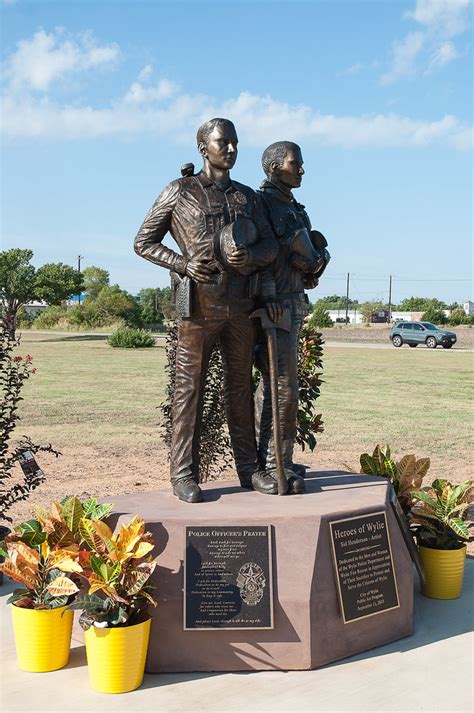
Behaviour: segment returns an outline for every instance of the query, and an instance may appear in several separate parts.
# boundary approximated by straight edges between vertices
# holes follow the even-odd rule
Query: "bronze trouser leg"
[[[224,328],[220,334],[220,341],[225,371],[225,388],[227,420],[236,467],[239,478],[248,478],[258,469],[254,419],[254,411],[252,381],[252,369],[255,334],[254,320],[249,319],[248,314],[241,314],[228,319]]]
[[[291,332],[277,329],[278,376],[279,409],[283,443],[283,454],[284,464],[287,468],[292,462],[293,446],[296,434],[298,403],[298,341],[302,318],[292,314]],[[262,375],[255,398],[257,440],[259,457],[261,465],[274,469],[275,465],[272,432],[271,397],[267,348],[263,332],[258,338],[258,343],[256,351],[256,364]]]
[[[217,340],[219,332],[225,322],[218,320],[193,319],[180,321],[178,325],[178,339],[176,357],[176,378],[172,409],[173,429],[170,452],[170,473],[172,482],[185,478],[192,477],[197,483],[199,472],[199,442],[202,414],[202,397],[209,358],[213,346]]]

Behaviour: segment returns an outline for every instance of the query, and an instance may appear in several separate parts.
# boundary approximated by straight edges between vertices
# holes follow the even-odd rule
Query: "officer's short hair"
[[[207,145],[208,138],[216,126],[228,125],[232,127],[235,132],[235,127],[232,121],[222,118],[214,118],[201,125],[198,130],[196,137],[198,149],[201,143]]]
[[[275,162],[279,165],[281,165],[287,153],[291,150],[297,150],[301,152],[300,148],[296,143],[288,141],[280,141],[272,144],[266,148],[262,156],[262,166],[265,173],[268,177],[270,173],[270,167],[272,162]]]

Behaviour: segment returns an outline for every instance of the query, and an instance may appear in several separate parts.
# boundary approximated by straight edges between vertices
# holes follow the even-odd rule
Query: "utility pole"
[[[389,287],[388,308],[388,319],[389,323],[391,323],[392,311],[392,276],[390,273],[389,280]]]
[[[349,299],[349,285],[350,275],[351,274],[347,273],[347,277],[346,296],[346,300],[345,321],[346,326],[348,322]]]
[[[81,260],[84,259],[84,256],[81,256],[80,253],[77,257],[77,263],[78,267],[77,268],[78,272],[81,272]],[[79,293],[79,307],[81,304],[81,293]]]

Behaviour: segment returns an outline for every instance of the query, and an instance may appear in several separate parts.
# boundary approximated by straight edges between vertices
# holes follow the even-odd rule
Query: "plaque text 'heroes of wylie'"
[[[399,607],[398,594],[385,512],[381,511],[338,521],[329,522],[337,585],[342,615],[345,623],[357,620]]]

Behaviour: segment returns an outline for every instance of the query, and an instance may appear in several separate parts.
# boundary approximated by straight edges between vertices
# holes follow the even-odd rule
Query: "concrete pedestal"
[[[274,670],[311,669],[410,635],[413,629],[413,573],[411,561],[390,504],[388,483],[382,478],[336,472],[308,473],[305,495],[296,496],[269,496],[241,489],[235,482],[215,482],[203,486],[205,501],[199,504],[183,504],[167,490],[113,498],[117,521],[129,519],[131,515],[140,514],[155,537],[158,566],[155,571],[156,595],[159,605],[153,615],[147,666],[147,672]],[[183,562],[185,526],[231,525],[272,525],[273,535],[274,630],[183,630]],[[346,624],[343,623],[338,601],[329,534],[329,521],[377,511],[386,512],[400,603],[399,608]]]

